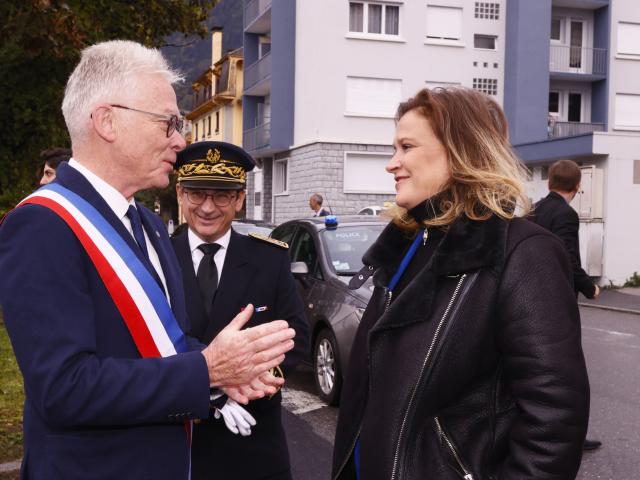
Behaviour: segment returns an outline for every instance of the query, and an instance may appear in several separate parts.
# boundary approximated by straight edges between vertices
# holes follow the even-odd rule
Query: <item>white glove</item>
[[[214,411],[214,416],[217,420],[222,416],[227,427],[232,433],[237,434],[239,433],[243,436],[249,436],[251,433],[251,426],[256,426],[256,421],[250,413],[232,399],[228,399],[223,407]]]

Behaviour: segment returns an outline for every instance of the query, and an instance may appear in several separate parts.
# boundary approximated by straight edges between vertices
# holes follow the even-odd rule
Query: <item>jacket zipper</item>
[[[460,456],[455,446],[450,440],[441,425],[439,418],[436,416],[434,420],[438,430],[439,435],[443,438],[445,442],[452,454],[458,465],[463,473],[463,478],[466,480],[474,480],[472,473],[468,470],[462,461]]]
[[[395,480],[397,473],[400,450],[409,412],[411,409],[417,390],[417,386],[419,385],[436,342],[445,320],[447,317],[456,299],[467,274],[463,274],[460,278],[452,296],[444,312],[436,329],[434,336],[424,359],[418,379],[412,391],[408,406],[405,412],[401,426],[392,469],[391,480]]]

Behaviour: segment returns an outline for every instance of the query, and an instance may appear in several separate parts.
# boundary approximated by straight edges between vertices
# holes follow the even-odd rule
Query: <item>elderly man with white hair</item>
[[[129,41],[110,41],[86,48],[68,81],[62,107],[72,142],[73,158],[59,167],[56,180],[23,200],[0,227],[0,305],[25,384],[23,479],[107,479],[122,478],[189,479],[192,420],[209,417],[211,392],[228,387],[239,403],[274,393],[283,381],[267,372],[284,360],[284,353],[293,348],[293,330],[282,320],[242,330],[254,310],[249,305],[206,347],[182,333],[189,329],[180,271],[162,221],[133,199],[137,191],[166,187],[178,152],[186,146],[181,134],[182,122],[172,86],[181,77],[170,69],[160,52]]]

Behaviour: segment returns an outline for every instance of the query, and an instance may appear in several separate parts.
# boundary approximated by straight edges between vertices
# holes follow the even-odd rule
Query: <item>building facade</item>
[[[391,156],[395,109],[399,102],[425,87],[462,85],[492,95],[505,108],[515,151],[531,169],[530,196],[534,202],[546,195],[546,173],[549,165],[560,158],[573,159],[583,167],[583,187],[573,204],[581,216],[581,251],[585,268],[603,285],[624,283],[640,266],[640,249],[634,247],[636,234],[640,234],[640,77],[640,11],[635,0],[501,0],[491,1],[453,0],[428,0],[424,3],[405,0],[366,1],[332,0],[313,2],[289,0],[244,0],[244,45],[246,66],[243,107],[244,145],[263,166],[250,181],[246,216],[275,223],[310,214],[307,198],[316,191],[325,197],[325,206],[337,214],[356,213],[360,208],[394,199],[394,181],[383,169]]]
[[[391,155],[395,113],[398,103],[425,87],[462,85],[479,89],[502,101],[504,85],[505,6],[503,0],[491,3],[460,0],[433,0],[425,4],[411,1],[362,1],[328,0],[320,2],[252,0],[245,1],[244,24],[245,75],[244,106],[244,145],[261,163],[262,169],[251,184],[247,215],[275,223],[311,214],[307,201],[312,193],[320,193],[325,199],[324,206],[336,214],[354,213],[367,205],[381,205],[395,196],[393,178],[383,170]]]
[[[531,169],[530,196],[535,202],[547,194],[547,171],[550,164],[559,159],[572,159],[582,166],[583,173],[582,188],[572,204],[581,217],[580,237],[583,265],[589,274],[598,278],[600,285],[621,285],[640,269],[640,250],[635,239],[640,233],[640,102],[640,10],[635,0],[507,0],[505,93],[504,106],[510,123],[511,139],[517,153]]]

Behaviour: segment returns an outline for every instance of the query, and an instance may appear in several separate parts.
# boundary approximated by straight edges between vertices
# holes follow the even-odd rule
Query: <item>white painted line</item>
[[[585,329],[601,332],[624,337],[637,337],[637,335],[630,333],[621,332],[613,330],[610,330],[593,327],[584,326],[581,328]]]
[[[299,415],[323,408],[329,406],[315,395],[311,394],[307,392],[288,388],[283,388],[282,393],[282,406],[295,415]]]

